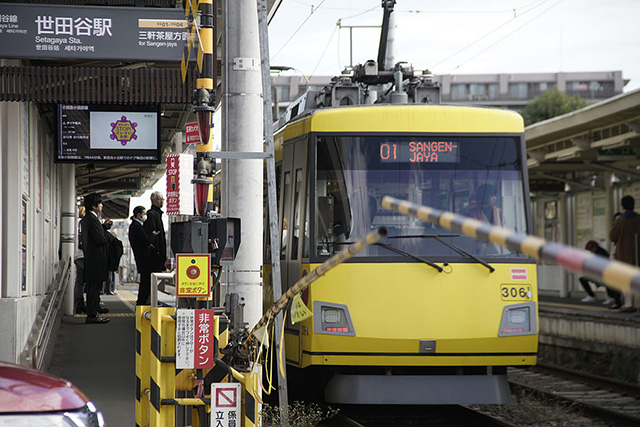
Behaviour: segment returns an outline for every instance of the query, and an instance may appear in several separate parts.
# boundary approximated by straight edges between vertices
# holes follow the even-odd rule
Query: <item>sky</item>
[[[397,0],[394,11],[397,27],[395,40],[396,60],[411,63],[415,70],[428,69],[436,75],[597,71],[622,71],[624,80],[631,80],[624,88],[625,92],[640,88],[640,0],[483,0]],[[281,75],[336,75],[350,64],[350,26],[380,26],[382,19],[381,0],[284,0],[269,26],[269,37],[271,64],[296,68]],[[353,63],[358,64],[377,57],[380,29],[376,28],[352,28]]]

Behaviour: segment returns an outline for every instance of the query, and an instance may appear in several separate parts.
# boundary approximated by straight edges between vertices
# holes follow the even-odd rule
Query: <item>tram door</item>
[[[282,195],[283,199],[281,217],[281,254],[283,293],[301,278],[300,268],[303,240],[303,219],[305,203],[304,202],[307,185],[306,181],[307,137],[287,142],[283,146],[282,180]]]

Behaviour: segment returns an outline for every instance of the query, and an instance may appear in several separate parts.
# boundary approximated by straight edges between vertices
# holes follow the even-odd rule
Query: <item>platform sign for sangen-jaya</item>
[[[176,296],[181,297],[191,296],[189,297],[208,296],[211,288],[211,258],[210,254],[178,254],[176,257],[177,261],[176,288]]]

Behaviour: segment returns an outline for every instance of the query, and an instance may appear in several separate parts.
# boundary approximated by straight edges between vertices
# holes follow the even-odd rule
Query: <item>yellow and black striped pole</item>
[[[628,264],[608,259],[585,250],[578,249],[553,242],[548,242],[541,238],[517,233],[502,227],[490,225],[477,220],[453,213],[411,203],[386,196],[381,203],[383,208],[393,210],[405,215],[416,217],[426,222],[432,223],[451,231],[459,232],[477,239],[494,243],[525,254],[539,261],[556,263],[565,269],[588,276],[620,291],[640,293],[640,269]]]
[[[388,232],[385,228],[380,228],[371,232],[364,238],[354,243],[332,257],[303,277],[284,293],[267,311],[254,327],[252,333],[265,325],[273,319],[287,304],[289,300],[299,293],[303,292],[313,282],[339,264],[350,258],[367,247],[376,243]]]
[[[150,306],[136,306],[136,402],[135,411],[136,423],[136,427],[140,427],[149,425],[149,407],[150,401],[145,391],[149,390],[150,384],[150,327],[150,321],[144,317],[144,313],[150,309]]]
[[[162,400],[175,398],[175,321],[172,316],[176,315],[176,309],[172,307],[161,308],[153,307],[150,311],[150,363],[149,398],[150,402],[149,413],[149,425],[157,427],[172,427],[175,423],[175,406],[162,404]]]

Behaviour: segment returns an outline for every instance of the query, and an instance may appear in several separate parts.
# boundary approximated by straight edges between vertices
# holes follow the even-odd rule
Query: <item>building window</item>
[[[492,83],[487,85],[488,95],[489,99],[499,99],[499,85],[494,83]]]
[[[289,87],[287,84],[286,86],[282,85],[277,85],[275,87],[277,94],[277,100],[280,102],[285,102],[290,101],[289,96]]]
[[[510,85],[509,83],[509,88],[510,98],[513,99],[527,99],[528,96],[527,83],[511,83]]]
[[[463,84],[452,84],[451,87],[451,94],[452,100],[466,100],[467,96],[467,85]]]

